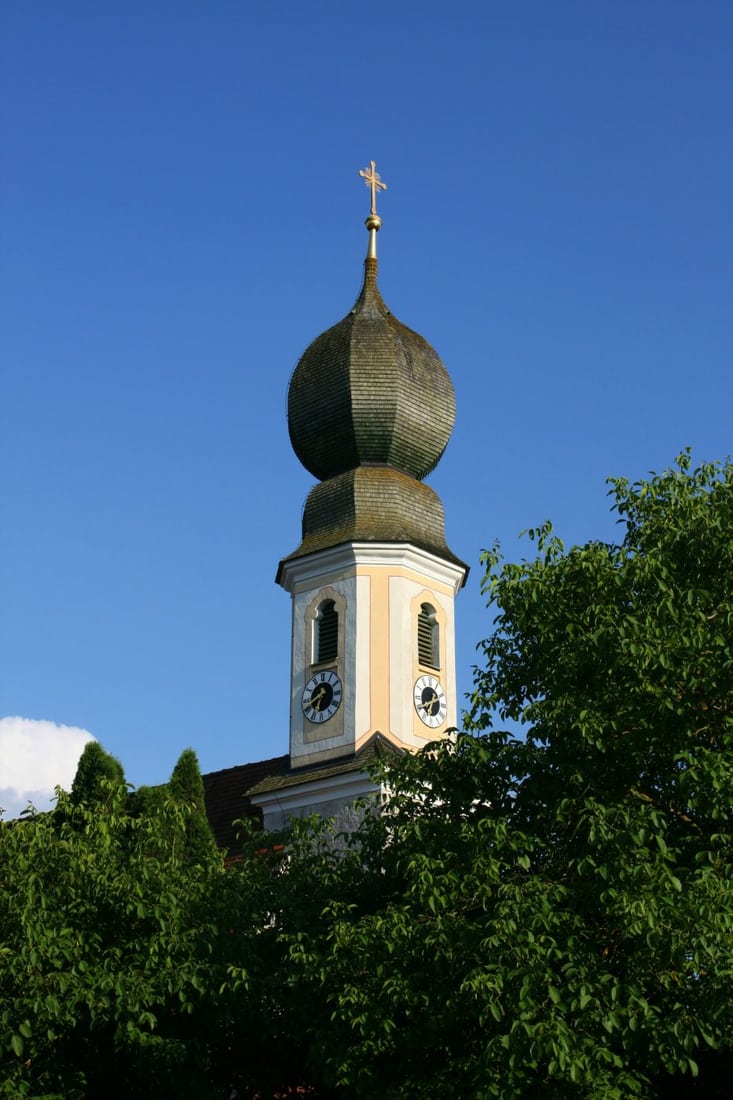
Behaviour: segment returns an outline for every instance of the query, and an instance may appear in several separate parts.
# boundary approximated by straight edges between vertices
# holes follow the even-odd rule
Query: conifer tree
[[[125,779],[122,764],[114,757],[105,751],[99,742],[91,741],[86,744],[79,761],[75,777],[73,781],[70,800],[73,805],[87,804],[106,800],[106,794],[101,780],[112,780],[124,784]]]
[[[186,806],[189,810],[186,827],[186,849],[193,861],[197,862],[210,856],[214,847],[214,838],[206,813],[204,787],[197,757],[193,749],[189,748],[182,752],[173,770],[168,785],[170,796],[178,803]]]

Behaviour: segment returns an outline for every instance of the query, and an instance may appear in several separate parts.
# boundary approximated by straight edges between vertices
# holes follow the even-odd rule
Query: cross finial
[[[381,179],[380,175],[376,171],[375,161],[373,159],[367,169],[360,170],[359,174],[365,181],[366,186],[370,188],[371,192],[371,216],[377,216],[376,199],[378,190],[387,190],[387,185]]]

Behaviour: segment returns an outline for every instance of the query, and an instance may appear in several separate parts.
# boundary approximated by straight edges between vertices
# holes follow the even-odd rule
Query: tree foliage
[[[85,746],[78,763],[75,777],[72,785],[70,800],[73,805],[89,804],[101,801],[105,798],[111,789],[107,781],[120,784],[124,784],[124,772],[121,763],[114,757],[105,751],[98,741],[90,741]]]
[[[2,825],[0,833],[0,986],[4,1056],[0,1095],[9,1098],[34,1097],[163,1096],[182,1062],[195,1074],[196,1060],[186,1050],[208,981],[207,960],[221,864],[212,858],[206,868],[190,866],[171,837],[185,835],[188,811],[170,801],[162,815],[132,818],[126,807],[126,788],[113,780],[102,781],[98,792],[104,795],[101,802],[73,804],[61,794],[58,811]],[[196,1096],[184,1079],[176,1095]]]
[[[190,811],[186,824],[186,845],[188,857],[193,860],[206,860],[214,846],[214,838],[206,813],[204,786],[196,754],[193,749],[189,748],[183,751],[174,768],[167,786],[170,796],[179,803],[188,807]]]
[[[292,958],[305,974],[320,974],[327,1008],[310,1030],[328,1082],[358,1097],[607,1097],[714,1094],[733,1067],[733,891],[731,857],[733,790],[733,467],[708,465],[694,470],[684,454],[675,469],[637,484],[612,481],[613,506],[625,530],[622,542],[565,549],[547,524],[532,533],[538,556],[519,564],[503,564],[496,549],[486,555],[486,590],[497,613],[494,632],[483,646],[485,666],[477,672],[469,735],[404,761],[388,775],[391,794],[383,816],[367,818],[351,856],[314,874],[317,880],[331,875],[331,898],[318,925],[291,942]],[[521,738],[496,728],[507,719],[524,724]]]
[[[504,563],[496,549],[486,555],[485,589],[497,616],[478,671],[466,733],[390,765],[382,807],[366,806],[350,835],[336,835],[328,822],[296,823],[285,838],[251,834],[242,858],[227,867],[199,829],[202,795],[196,759],[187,749],[167,786],[130,801],[117,773],[91,783],[92,796],[61,798],[58,812],[0,825],[0,1007],[4,1052],[0,1097],[78,1100],[107,1096],[268,1099],[308,1085],[312,1097],[601,1100],[635,1097],[727,1097],[733,1057],[733,466],[693,467],[685,454],[674,469],[636,484],[614,479],[610,491],[623,536],[615,545],[595,542],[566,550],[547,524],[529,533],[537,552],[529,562]]]
[[[296,877],[281,875],[282,845],[264,844],[260,833],[250,836],[244,859],[229,868],[208,837],[198,844],[200,803],[189,801],[184,782],[173,792],[157,787],[155,797],[132,798],[116,777],[99,781],[94,800],[75,803],[60,791],[57,810],[0,824],[0,1096],[9,1100],[95,1100],[99,1097],[151,1100],[174,1095],[185,1100],[225,1100],[272,1096],[302,1078],[307,1062],[300,1039],[289,1031],[302,1003],[288,987],[281,922],[275,917],[283,908],[297,920]],[[188,755],[182,770],[195,788],[196,761]]]

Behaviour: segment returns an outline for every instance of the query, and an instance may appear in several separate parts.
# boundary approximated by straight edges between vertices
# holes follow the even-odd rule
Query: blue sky
[[[567,543],[614,536],[604,478],[663,469],[688,444],[700,461],[731,452],[733,227],[733,7],[727,2],[487,2],[359,4],[229,2],[10,3],[3,6],[0,53],[0,258],[2,465],[0,715],[36,721],[38,766],[63,759],[64,736],[51,723],[89,731],[121,760],[132,783],[162,781],[185,746],[194,746],[206,771],[287,751],[290,598],[273,583],[277,562],[298,544],[301,509],[312,481],[290,450],[284,409],[289,375],[310,340],[349,311],[360,286],[369,195],[357,173],[373,158],[389,188],[380,202],[380,288],[394,314],[433,343],[452,375],[459,408],[453,439],[431,482],[444,501],[449,545],[474,568],[458,604],[460,689],[468,692],[476,644],[491,626],[479,589],[479,550],[499,539],[508,558],[530,553],[518,532],[549,517]],[[17,723],[1,743],[0,789],[10,785]]]

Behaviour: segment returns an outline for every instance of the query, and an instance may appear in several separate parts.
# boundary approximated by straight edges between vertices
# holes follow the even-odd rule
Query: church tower
[[[316,480],[304,507],[300,545],[280,562],[276,580],[292,597],[289,754],[204,775],[208,813],[220,844],[233,854],[240,849],[233,821],[245,815],[261,822],[265,831],[279,831],[290,819],[315,814],[336,819],[337,828],[353,828],[355,801],[380,797],[381,782],[370,765],[394,752],[415,751],[447,734],[457,723],[454,602],[469,569],[446,545],[442,501],[423,480],[441,460],[455,421],[455,399],[451,380],[439,357],[425,339],[396,319],[383,301],[377,283],[377,234],[382,224],[376,210],[377,193],[386,188],[372,163],[360,173],[371,192],[371,209],[366,221],[368,244],[362,289],[348,316],[312,341],[291,376],[288,394],[288,432],[297,457]]]
[[[293,449],[305,467],[317,480],[304,505],[301,545],[280,562],[276,580],[292,596],[292,646],[290,688],[290,775],[355,756],[378,735],[399,749],[414,750],[444,735],[457,723],[454,623],[454,600],[467,575],[467,568],[449,549],[445,540],[443,507],[436,493],[423,480],[440,461],[455,422],[455,397],[450,377],[437,354],[421,336],[400,323],[385,305],[377,285],[377,234],[382,224],[375,208],[378,191],[386,189],[373,163],[361,173],[371,191],[371,211],[365,223],[369,235],[362,290],[347,316],[312,342],[293,371],[288,390],[288,426]]]

